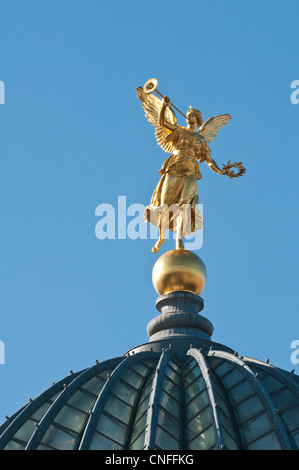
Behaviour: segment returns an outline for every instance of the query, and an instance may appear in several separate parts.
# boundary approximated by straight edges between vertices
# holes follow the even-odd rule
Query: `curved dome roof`
[[[192,292],[178,291],[162,295],[157,299],[156,308],[162,313],[148,323],[149,342],[133,348],[123,356],[98,363],[82,371],[70,375],[52,386],[13,415],[0,428],[0,449],[11,450],[45,450],[49,449],[74,450],[192,450],[227,449],[299,449],[299,377],[264,362],[239,355],[229,348],[212,341],[213,325],[199,313],[203,308],[203,299]]]
[[[165,349],[149,343],[120,357],[105,361],[79,372],[71,374],[28,403],[4,423],[0,429],[0,449],[29,450],[57,449],[66,450],[76,449],[133,450],[141,449],[184,450],[233,449],[299,449],[299,377],[266,363],[246,357],[239,356],[228,348],[209,341],[202,340],[187,348],[184,339],[175,350],[181,339],[176,339]]]

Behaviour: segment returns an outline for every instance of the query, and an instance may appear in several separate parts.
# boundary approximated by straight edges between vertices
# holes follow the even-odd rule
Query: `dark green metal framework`
[[[159,328],[156,321],[153,336],[149,342],[133,349],[123,356],[108,360],[76,373],[72,373],[23,407],[0,427],[0,449],[27,450],[86,450],[90,449],[113,450],[153,450],[268,449],[299,450],[299,377],[261,361],[240,355],[225,346],[211,341],[205,321],[202,316],[199,322],[190,316],[190,311],[182,311],[194,296],[189,293],[179,293],[176,304],[176,295],[169,296],[169,307],[166,313],[159,316]],[[176,326],[175,317],[182,314],[186,317],[185,325],[180,315]],[[198,331],[194,326],[204,324],[204,331],[198,326]]]

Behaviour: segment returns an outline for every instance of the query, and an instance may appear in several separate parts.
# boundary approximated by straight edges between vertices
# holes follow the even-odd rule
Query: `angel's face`
[[[192,112],[188,112],[190,113],[187,113],[187,122],[190,128],[194,128],[194,126],[196,130],[197,121],[196,117]]]

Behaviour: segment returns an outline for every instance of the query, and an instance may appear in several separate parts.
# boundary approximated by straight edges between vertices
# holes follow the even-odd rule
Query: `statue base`
[[[156,307],[162,314],[150,321],[147,327],[147,332],[150,338],[150,342],[164,339],[179,338],[183,338],[205,340],[210,340],[214,329],[212,323],[204,317],[198,314],[203,308],[204,304],[203,299],[193,293],[184,291],[176,291],[160,296],[156,302]]]
[[[183,248],[179,248],[167,252],[160,256],[153,267],[152,276],[152,281],[155,289],[160,296],[175,291],[186,291],[191,292],[197,295],[200,295],[204,288],[207,275],[206,268],[202,260],[194,253]]]

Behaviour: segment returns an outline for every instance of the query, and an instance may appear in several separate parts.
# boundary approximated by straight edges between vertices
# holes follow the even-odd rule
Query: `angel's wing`
[[[198,131],[206,140],[208,142],[214,141],[215,138],[220,129],[226,125],[231,118],[232,117],[228,114],[224,114],[224,115],[215,116],[210,118],[202,124]]]
[[[161,108],[162,102],[158,97],[152,94],[148,94],[143,91],[142,87],[138,87],[136,90],[138,99],[140,100],[143,107],[145,111],[145,115],[151,125],[155,127],[155,135],[157,142],[165,152],[172,153],[175,149],[172,142],[166,142],[165,139],[171,132],[159,124],[159,113]],[[165,112],[165,119],[172,124],[177,124],[176,116],[173,110],[167,105]]]

